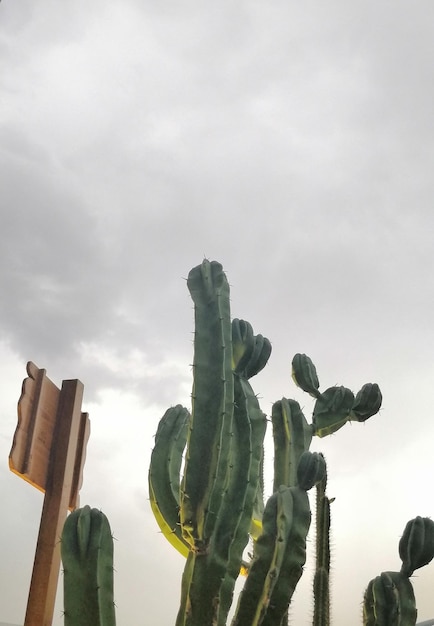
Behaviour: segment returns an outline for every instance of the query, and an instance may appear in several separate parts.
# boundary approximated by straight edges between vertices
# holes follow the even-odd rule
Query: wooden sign
[[[12,471],[40,490],[45,492],[52,446],[60,395],[60,390],[46,375],[46,370],[37,368],[34,363],[28,361],[27,368],[28,377],[23,381],[21,397],[18,402],[18,424],[15,432],[11,451],[9,457],[9,466]],[[90,432],[90,426],[87,414],[81,413],[73,480],[68,508],[72,510],[79,506],[79,491],[81,486],[86,447]]]
[[[23,381],[22,393],[18,403],[18,421],[9,458],[10,469],[15,473],[45,493],[25,621],[25,626],[51,626],[60,565],[60,538],[68,509],[72,510],[78,506],[86,446],[90,432],[89,416],[81,411],[83,384],[78,380],[64,380],[60,390],[46,376],[45,370],[39,369],[30,361],[27,365],[28,378]]]

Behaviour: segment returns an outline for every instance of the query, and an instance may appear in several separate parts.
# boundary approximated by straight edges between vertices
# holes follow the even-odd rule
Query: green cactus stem
[[[155,438],[155,445],[151,455],[150,467],[148,477],[149,494],[152,511],[162,532],[167,539],[183,556],[187,557],[190,546],[182,535],[179,512],[180,508],[179,494],[180,484],[180,474],[184,449],[186,444],[188,425],[190,414],[184,407],[178,405],[168,409],[160,421]]]
[[[382,400],[382,395],[378,385],[374,383],[368,383],[364,385],[354,398],[352,391],[342,386],[331,387],[321,393],[319,389],[319,381],[316,368],[311,359],[306,354],[295,354],[292,363],[292,376],[296,385],[316,399],[313,413],[312,426],[314,435],[322,437],[335,433],[349,421],[356,421],[363,422],[380,411]]]
[[[403,563],[401,568],[401,572],[408,577],[412,576],[414,571],[419,568],[428,564],[434,557],[434,523],[430,518],[418,516],[407,523],[399,543],[399,554]]]
[[[332,434],[341,428],[350,419],[350,413],[354,403],[354,395],[350,390],[342,386],[332,387],[323,392],[318,398],[315,404],[313,414],[313,423],[315,436],[323,437]]]
[[[366,421],[370,417],[376,414],[380,409],[382,402],[382,395],[377,383],[366,383],[356,395],[350,415],[350,420],[362,422]]]
[[[324,457],[322,453],[305,451],[301,456],[297,468],[297,483],[300,488],[306,491],[310,490],[314,486],[323,480],[326,473],[326,465]]]
[[[412,585],[408,577],[399,572],[384,572],[372,580],[371,580],[365,592],[363,607],[363,622],[364,626],[415,626],[417,617],[417,613],[414,593]]]
[[[230,316],[229,285],[220,263],[204,260],[202,264],[190,271],[187,282],[195,307],[194,359],[193,366],[194,382],[192,396],[192,411],[188,435],[184,478],[182,482],[180,512],[183,536],[195,552],[206,553],[211,535],[215,526],[222,493],[227,481],[230,447],[227,443],[232,436],[233,407],[234,399],[232,364],[232,332]]]
[[[311,515],[308,497],[305,489],[298,486],[286,487],[282,485],[269,499],[264,510],[263,523],[263,532],[255,544],[255,557],[250,569],[232,624],[234,626],[280,626],[287,610],[296,586],[301,576],[306,558],[306,537],[310,527]],[[297,482],[310,488],[315,480],[322,480],[324,475],[320,469],[314,477],[308,462],[298,464]],[[305,452],[305,462],[310,455],[314,464],[316,464],[313,453]]]
[[[273,429],[274,453],[274,474],[273,491],[277,491],[280,485],[284,485],[289,487],[297,485],[297,469],[300,458],[303,453],[309,449],[312,437],[312,426],[309,425],[298,403],[294,400],[283,399],[273,404],[271,417]]]
[[[325,473],[323,480],[317,483],[316,488],[316,561],[313,588],[314,592],[314,607],[313,626],[329,626],[330,622],[330,499],[326,496],[327,474]]]
[[[62,533],[61,552],[64,574],[64,626],[116,626],[113,585],[113,540],[109,522],[103,513],[86,505],[82,508],[74,510],[66,520]]]
[[[177,625],[225,624],[232,601],[234,585],[241,568],[243,552],[248,540],[254,506],[258,492],[263,443],[266,426],[265,416],[260,409],[256,396],[247,380],[248,376],[258,372],[265,364],[268,357],[263,354],[269,352],[267,345],[268,340],[249,333],[253,348],[250,352],[250,358],[244,361],[243,367],[236,369],[241,361],[234,360],[234,418],[231,438],[224,440],[224,444],[229,446],[229,469],[227,481],[222,492],[214,530],[210,538],[206,554],[198,552],[188,559],[184,573],[181,605],[177,620]],[[255,349],[259,342],[261,349]]]
[[[218,624],[224,626],[232,601],[235,583],[239,573],[243,555],[257,510],[258,494],[262,487],[261,482],[263,455],[263,444],[266,428],[265,414],[261,411],[257,398],[246,377],[235,375],[234,448],[233,460],[234,464],[233,476],[223,500],[221,514],[216,533],[216,549],[220,542],[220,550],[227,563],[223,581],[221,585],[218,618]],[[244,370],[245,373],[259,371],[259,365],[253,361],[263,360],[262,351],[254,351],[251,366]],[[258,340],[263,344],[263,337]],[[261,521],[256,521],[262,525],[262,514]],[[232,529],[229,534],[227,529]]]
[[[293,522],[293,499],[291,489],[283,486],[270,497],[264,509],[263,524],[263,531],[255,546],[255,557],[250,569],[244,588],[241,594],[232,626],[243,626],[247,624],[251,626],[257,626],[262,623],[271,598],[272,591],[280,571]],[[310,519],[307,520],[306,535],[310,524]],[[302,560],[301,567],[306,562]]]
[[[292,377],[296,385],[317,399],[320,395],[319,388],[319,380],[317,374],[316,368],[311,359],[307,355],[298,353],[293,357],[292,364]]]

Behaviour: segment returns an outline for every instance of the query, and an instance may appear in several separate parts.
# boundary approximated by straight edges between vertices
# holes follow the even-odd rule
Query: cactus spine
[[[292,376],[297,385],[316,399],[312,423],[308,423],[298,403],[284,398],[273,405],[271,417],[275,452],[273,494],[263,510],[262,489],[263,441],[267,422],[249,381],[265,366],[271,352],[271,343],[261,335],[254,335],[250,323],[237,319],[231,321],[228,283],[220,263],[205,260],[188,274],[187,285],[194,303],[195,319],[192,406],[191,414],[180,406],[174,407],[165,414],[158,430],[149,473],[149,486],[152,508],[160,527],[167,538],[187,559],[182,581],[181,602],[176,624],[180,626],[224,626],[232,600],[234,585],[240,571],[248,569],[248,574],[233,622],[234,626],[281,626],[306,559],[306,539],[311,517],[307,490],[322,479],[325,469],[323,456],[308,452],[313,435],[322,437],[335,432],[350,420],[363,421],[378,411],[382,402],[378,385],[366,384],[356,396],[346,387],[333,387],[320,393],[318,376],[312,360],[304,354],[296,354],[292,363]],[[249,540],[249,532],[254,541],[254,559],[247,569],[243,563],[243,552]],[[179,476],[184,447],[185,462],[183,477]]]
[[[115,626],[115,615],[113,585],[113,541],[109,523],[105,515],[97,509],[92,509],[87,505],[82,508],[77,509],[70,514],[64,525],[61,544],[61,554],[64,571],[64,620],[65,626]]]

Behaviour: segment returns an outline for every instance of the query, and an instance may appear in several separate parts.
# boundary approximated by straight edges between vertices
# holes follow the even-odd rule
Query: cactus
[[[370,581],[364,595],[363,614],[363,626],[412,626],[416,624],[417,614],[415,598],[413,588],[409,578],[415,570],[429,563],[434,557],[434,522],[429,518],[423,518],[419,516],[407,523],[399,544],[399,553],[402,563],[401,572],[383,572],[378,576]]]
[[[192,411],[177,404],[166,411],[158,427],[148,476],[151,507],[163,535],[186,559],[176,626],[225,626],[233,599],[235,583],[240,573],[247,575],[231,626],[286,626],[288,609],[306,560],[306,543],[311,521],[308,491],[316,485],[316,557],[313,626],[330,626],[330,500],[326,495],[326,466],[323,454],[309,451],[312,438],[334,434],[349,421],[364,422],[380,410],[382,398],[378,384],[366,383],[355,396],[347,387],[331,387],[321,392],[316,367],[306,354],[295,354],[292,363],[292,376],[295,384],[316,399],[310,424],[297,402],[284,397],[273,404],[271,413],[274,447],[274,470],[273,493],[264,506],[263,497],[264,439],[267,421],[249,380],[265,367],[271,352],[271,344],[264,336],[256,335],[248,321],[230,318],[229,286],[221,264],[206,260],[189,273],[187,283],[195,309]],[[64,567],[65,626],[110,626],[115,624],[113,596],[113,543],[108,521],[101,512],[87,506],[73,512],[65,523],[61,548]],[[414,626],[417,614],[413,589],[409,578],[416,569],[427,564],[434,557],[434,521],[418,517],[408,523],[399,544],[399,553],[403,563],[400,572],[384,572],[370,582],[364,596],[363,620],[365,626]],[[248,564],[242,559],[249,539],[253,542],[253,556]]]
[[[327,474],[325,469],[323,479],[316,486],[316,562],[313,586],[314,600],[314,605],[313,626],[329,626],[330,622],[330,506],[331,500],[326,496]]]
[[[409,578],[399,572],[383,572],[369,583],[364,595],[363,618],[363,622],[364,626],[414,626],[416,622],[417,613],[413,588]]]
[[[166,412],[158,429],[149,472],[149,489],[152,509],[163,534],[187,559],[183,575],[177,626],[225,626],[232,601],[235,582],[240,572],[248,573],[233,624],[281,625],[304,565],[307,534],[311,516],[307,491],[322,478],[326,467],[322,455],[309,452],[312,436],[322,437],[335,432],[348,421],[363,421],[378,411],[381,405],[381,394],[378,385],[367,383],[356,396],[346,387],[333,387],[320,393],[318,375],[311,359],[303,354],[296,354],[292,362],[292,376],[298,386],[315,398],[312,423],[308,422],[297,402],[283,398],[273,405],[271,417],[275,452],[273,494],[264,507],[262,469],[266,420],[249,380],[266,365],[271,352],[271,342],[261,335],[256,335],[248,322],[238,319],[231,320],[229,286],[221,264],[205,260],[188,274],[187,285],[194,303],[195,320],[192,405],[191,413],[177,404]],[[245,564],[242,556],[250,537],[253,541],[253,562]],[[183,455],[186,461],[180,477]]]
[[[116,626],[113,587],[113,540],[108,520],[102,512],[87,505],[72,512],[66,520],[63,528],[61,544],[61,554],[64,572],[64,626]]]

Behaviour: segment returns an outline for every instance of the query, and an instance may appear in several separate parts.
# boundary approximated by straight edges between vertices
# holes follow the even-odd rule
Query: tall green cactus
[[[113,587],[113,539],[109,523],[105,515],[97,509],[92,509],[87,505],[74,511],[66,519],[63,530],[61,544],[61,554],[64,572],[64,626],[116,626]]]
[[[381,404],[381,393],[377,385],[366,384],[356,396],[346,387],[332,387],[321,393],[315,367],[307,355],[297,354],[292,361],[292,374],[297,385],[316,399],[312,423],[308,423],[298,403],[284,398],[273,405],[272,420],[275,456],[273,494],[264,509],[262,498],[263,443],[267,421],[249,381],[266,365],[271,352],[271,343],[261,335],[255,335],[249,323],[236,318],[231,322],[229,285],[220,263],[205,260],[188,274],[187,285],[194,303],[195,314],[192,407],[191,413],[179,405],[167,411],[158,429],[149,472],[149,489],[152,509],[163,534],[187,559],[183,576],[177,626],[225,626],[232,601],[234,586],[240,571],[250,570],[233,624],[250,625],[250,615],[256,624],[281,624],[302,569],[305,556],[305,539],[310,523],[310,509],[305,484],[298,483],[307,470],[314,473],[318,458],[306,456],[313,436],[323,437],[335,432],[350,420],[363,421],[378,411]],[[251,535],[254,541],[254,559],[250,566],[245,566],[242,555]],[[253,596],[262,583],[260,597]],[[182,458],[186,459],[181,477]]]

